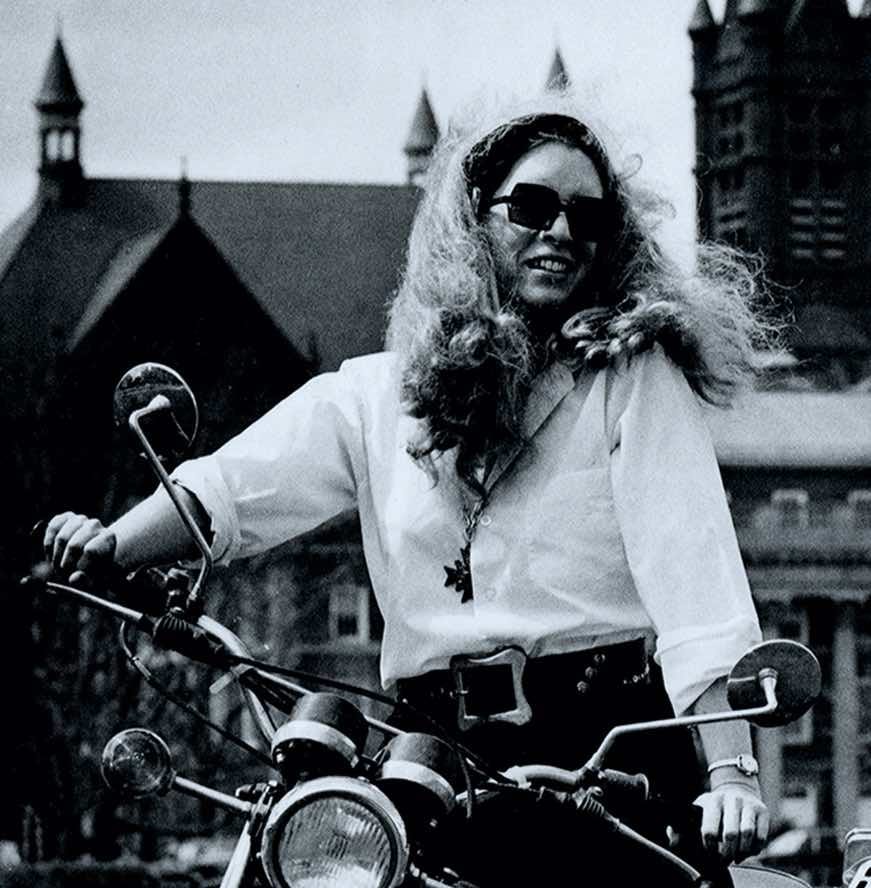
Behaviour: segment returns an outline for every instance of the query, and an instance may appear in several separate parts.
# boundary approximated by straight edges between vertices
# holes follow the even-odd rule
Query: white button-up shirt
[[[222,562],[258,553],[312,528],[351,506],[359,510],[366,563],[385,624],[381,658],[383,684],[445,666],[454,654],[481,654],[509,644],[522,646],[531,657],[567,652],[644,636],[654,646],[675,711],[682,712],[761,637],[702,407],[679,370],[658,348],[633,359],[629,366],[574,376],[564,364],[554,364],[537,379],[526,413],[527,445],[498,462],[487,481],[490,492],[470,544],[474,599],[465,603],[444,581],[464,545],[464,508],[470,497],[453,475],[451,453],[437,459],[441,479],[436,485],[405,451],[417,422],[401,410],[397,356],[380,353],[346,362],[339,371],[314,378],[214,454],[179,466],[174,477],[197,497],[211,517],[215,558]]]

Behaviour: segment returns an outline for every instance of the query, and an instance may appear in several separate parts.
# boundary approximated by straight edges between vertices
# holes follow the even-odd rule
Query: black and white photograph
[[[718,888],[869,888],[871,871],[871,0],[0,0],[0,447],[6,496],[0,524],[0,683],[7,713],[0,739],[0,888],[474,888],[645,884]]]

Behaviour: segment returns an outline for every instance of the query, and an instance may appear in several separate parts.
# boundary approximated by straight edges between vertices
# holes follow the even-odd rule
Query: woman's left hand
[[[723,782],[697,798],[695,804],[701,807],[703,812],[701,831],[703,843],[709,850],[717,852],[726,863],[737,862],[760,851],[767,838],[770,818],[768,810],[760,796],[757,783]]]

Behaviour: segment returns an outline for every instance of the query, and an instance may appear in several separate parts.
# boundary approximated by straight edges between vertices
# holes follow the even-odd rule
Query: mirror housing
[[[175,775],[168,746],[160,736],[144,728],[133,728],[122,731],[111,738],[104,747],[101,762],[101,773],[107,785],[122,797],[138,799],[154,795],[164,795],[172,785]]]
[[[150,362],[137,365],[126,372],[116,386],[113,398],[115,423],[119,426],[129,427],[131,416],[140,411],[147,411],[141,415],[141,420],[150,442],[161,461],[181,459],[190,449],[196,437],[199,423],[199,413],[196,400],[189,386],[177,372],[162,364]]]
[[[805,713],[819,697],[821,690],[821,668],[816,656],[806,647],[798,642],[786,640],[763,641],[750,649],[733,667],[727,681],[727,697],[730,707],[736,711],[755,708],[765,705],[766,697],[762,684],[763,676],[770,675],[776,679],[775,691],[777,707],[773,712],[750,717],[750,721],[761,727],[776,727],[790,723]]]

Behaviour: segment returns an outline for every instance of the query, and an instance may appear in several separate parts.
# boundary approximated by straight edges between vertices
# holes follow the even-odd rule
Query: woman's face
[[[602,183],[590,158],[580,149],[558,142],[550,142],[536,146],[520,157],[493,195],[485,220],[492,247],[494,262],[502,296],[510,302],[521,302],[531,314],[551,313],[565,307],[590,271],[596,253],[596,243],[585,238],[582,230],[573,237],[564,206],[548,227],[536,229],[509,221],[509,204],[492,202],[510,195],[517,184],[543,186],[555,191],[563,205],[578,198],[602,198]],[[576,224],[576,232],[584,226]]]

